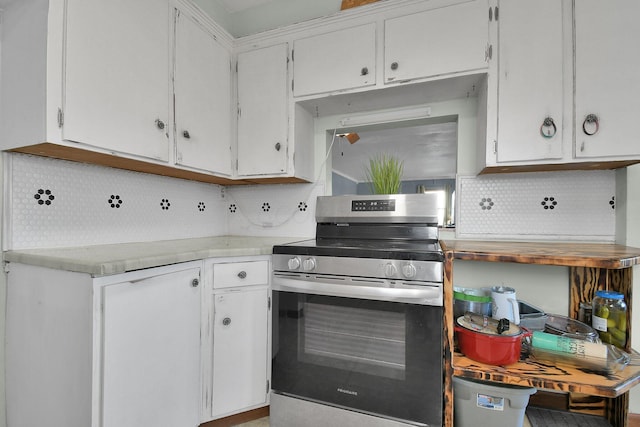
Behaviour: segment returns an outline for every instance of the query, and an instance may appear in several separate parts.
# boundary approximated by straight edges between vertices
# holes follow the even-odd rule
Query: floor
[[[234,427],[269,427],[269,417],[265,417],[260,419],[259,419],[251,421],[251,422],[240,424]],[[525,416],[524,424],[523,422],[523,427],[530,427],[531,425]]]
[[[269,427],[269,417],[265,417],[263,418],[257,419],[249,422],[240,424],[233,427]]]

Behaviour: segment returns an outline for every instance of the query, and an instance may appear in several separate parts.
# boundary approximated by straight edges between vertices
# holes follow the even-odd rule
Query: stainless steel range
[[[316,239],[275,246],[273,252],[273,352],[271,418],[271,427],[338,426],[438,426],[442,424],[443,401],[443,254],[438,242],[438,208],[436,194],[318,197],[316,209]]]

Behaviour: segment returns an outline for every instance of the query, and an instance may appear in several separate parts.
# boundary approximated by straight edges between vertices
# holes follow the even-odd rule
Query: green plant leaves
[[[365,172],[368,179],[371,183],[372,191],[375,194],[396,194],[399,192],[403,173],[403,163],[393,156],[385,154],[380,154],[370,158],[369,167]]]

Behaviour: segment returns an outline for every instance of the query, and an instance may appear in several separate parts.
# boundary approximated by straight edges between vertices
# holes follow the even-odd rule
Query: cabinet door
[[[177,12],[176,23],[174,92],[175,99],[176,163],[182,165],[226,175],[231,175],[231,61],[230,54],[207,29],[183,13]]]
[[[640,115],[640,86],[637,79],[640,74],[640,50],[637,45],[640,34],[637,18],[640,14],[640,2],[633,0],[616,1],[614,5],[594,0],[581,0],[575,2],[575,149],[576,157],[581,158],[606,157],[610,158],[640,157],[640,144],[637,140],[638,127],[636,121]],[[598,130],[595,122],[585,123],[586,118],[591,115],[597,118]]]
[[[168,127],[169,115],[169,11],[168,4],[154,0],[141,0],[133,2],[124,0],[67,0],[64,76],[64,116],[63,135],[64,139],[110,150],[167,161],[169,153]]]
[[[384,81],[388,83],[488,68],[485,57],[488,41],[488,0],[472,0],[466,2],[391,19],[385,20],[384,53]]]
[[[137,281],[105,286],[103,297],[103,418],[102,427],[129,427],[152,426],[158,427],[197,426],[199,422],[200,380],[200,286],[193,287],[193,279],[199,279],[199,269],[190,269]]]
[[[216,418],[266,403],[268,371],[268,289],[264,289],[236,291],[214,294],[214,318],[213,339],[214,343],[213,360],[213,416]]]
[[[500,1],[499,8],[498,33],[498,107],[497,162],[505,162],[562,158],[564,97],[563,72],[563,25],[562,2],[555,0],[543,0],[532,2],[521,0]]]
[[[238,103],[237,170],[238,176],[282,174],[287,172],[288,152],[288,77],[287,70],[288,44],[281,44],[238,54],[238,72]]]
[[[375,84],[376,38],[376,27],[374,23],[335,31],[294,41],[294,68],[293,72],[294,82],[294,95],[298,96],[370,86]]]

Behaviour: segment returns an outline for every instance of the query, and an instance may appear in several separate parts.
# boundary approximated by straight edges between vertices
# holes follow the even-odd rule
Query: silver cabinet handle
[[[391,70],[397,70],[399,66],[398,62],[392,62],[390,66]]]
[[[231,321],[232,320],[228,317],[227,317],[223,319],[222,322],[223,325],[226,326],[230,325]]]
[[[184,130],[183,133],[183,137],[186,139],[190,139],[190,134],[188,130]]]
[[[165,123],[161,120],[156,118],[155,123],[158,129],[163,130],[165,127]]]
[[[244,279],[248,276],[247,275],[246,271],[240,271],[237,275],[240,279]]]
[[[363,67],[361,70],[361,76],[365,76],[368,75],[369,72],[368,67]]]
[[[599,129],[599,119],[597,115],[593,114],[588,114],[585,118],[583,122],[582,127],[584,133],[589,136],[595,135]]]
[[[540,134],[545,138],[552,138],[557,132],[557,128],[554,121],[551,117],[546,117],[543,122],[540,128]]]
[[[280,151],[281,147],[281,143],[279,142],[278,141],[275,145],[275,147],[276,151]]]
[[[199,285],[199,280],[198,278],[194,278],[191,283],[192,287],[198,287]]]

